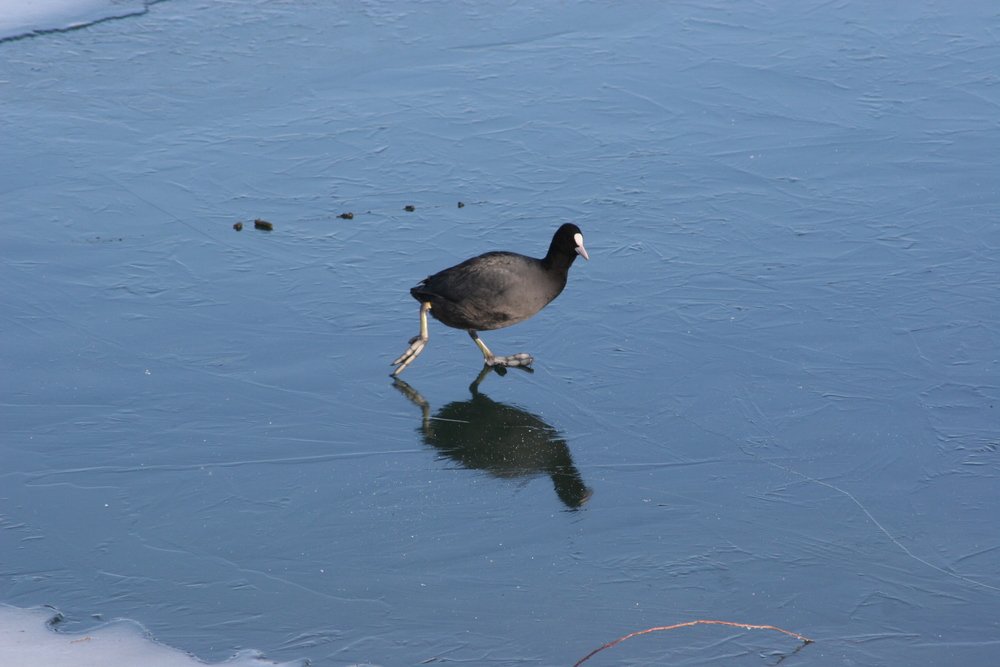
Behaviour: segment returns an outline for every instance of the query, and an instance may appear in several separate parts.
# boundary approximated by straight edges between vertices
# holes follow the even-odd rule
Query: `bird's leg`
[[[420,314],[421,326],[420,334],[414,337],[409,341],[410,345],[408,349],[394,361],[390,365],[398,365],[391,375],[396,376],[408,366],[421,352],[424,348],[429,338],[427,319],[427,313],[431,306],[429,302],[421,304]]]
[[[484,355],[484,361],[487,366],[507,366],[512,367],[529,365],[533,363],[533,358],[529,355],[525,353],[520,353],[506,357],[498,357],[493,354],[478,336],[477,332],[469,329],[468,333],[476,343]]]

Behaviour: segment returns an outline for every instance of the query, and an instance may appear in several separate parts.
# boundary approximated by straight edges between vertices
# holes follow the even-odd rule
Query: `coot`
[[[428,277],[410,290],[411,295],[421,303],[420,313],[421,327],[420,334],[411,339],[409,348],[391,364],[398,366],[391,375],[398,375],[420,354],[428,340],[427,312],[447,326],[468,331],[484,355],[485,364],[493,366],[525,366],[533,363],[533,358],[524,352],[503,358],[495,356],[479,338],[477,332],[510,326],[531,317],[559,295],[566,285],[568,271],[578,254],[588,260],[581,231],[575,224],[562,224],[554,235],[547,254],[542,260],[510,252],[488,252]]]

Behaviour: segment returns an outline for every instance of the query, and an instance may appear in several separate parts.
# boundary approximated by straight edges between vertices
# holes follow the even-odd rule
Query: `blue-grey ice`
[[[106,619],[133,619],[159,641],[216,664],[248,648],[280,662],[307,658],[315,665],[571,665],[603,643],[646,628],[703,619],[776,626],[818,640],[802,649],[788,636],[710,626],[643,635],[601,654],[602,664],[994,665],[1000,624],[1000,264],[1000,44],[995,3],[683,0],[622,2],[169,0],[136,15],[64,31],[79,19],[60,14],[29,38],[0,41],[0,601],[26,609],[50,604],[64,614],[58,632],[86,636]],[[532,353],[534,370],[479,373],[484,357],[463,332],[443,326],[397,385],[386,374],[418,324],[413,282],[490,249],[531,254],[565,221],[583,229],[590,260],[554,301],[529,320],[490,333],[492,350]],[[82,8],[140,10],[144,5],[114,2]]]

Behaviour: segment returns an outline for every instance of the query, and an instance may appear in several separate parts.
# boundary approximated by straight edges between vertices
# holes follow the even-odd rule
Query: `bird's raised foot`
[[[493,356],[486,364],[494,366],[517,367],[530,366],[535,359],[526,353],[519,353],[514,355],[503,357]]]
[[[409,340],[410,346],[406,351],[390,364],[394,366],[398,365],[399,367],[395,369],[391,375],[396,376],[408,366],[419,355],[426,345],[429,338],[423,335],[418,335]]]

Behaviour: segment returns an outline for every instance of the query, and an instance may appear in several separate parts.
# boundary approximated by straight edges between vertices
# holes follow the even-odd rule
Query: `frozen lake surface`
[[[63,617],[50,608],[21,609],[0,603],[0,663],[7,667],[37,667],[43,665],[57,667],[107,667],[124,666],[161,667],[201,667],[206,663],[187,653],[160,644],[150,639],[146,630],[133,621],[119,620],[92,627],[85,632],[70,633],[55,631]],[[261,658],[253,650],[245,650],[225,661],[225,667],[259,667],[272,666],[278,663]],[[284,667],[304,667],[304,661],[282,663]]]
[[[137,622],[157,640],[214,663],[253,648],[272,661],[336,665],[571,665],[605,642],[647,628],[706,619],[778,627],[816,640],[810,645],[773,631],[702,625],[635,637],[585,664],[892,665],[993,664],[1000,650],[1000,483],[1000,224],[1000,15],[985,2],[952,10],[928,1],[883,8],[856,3],[591,3],[221,2],[169,0],[129,18],[0,43],[0,310],[0,423],[0,602],[28,609],[50,604],[62,613],[61,632],[88,633],[119,617]],[[393,383],[389,365],[420,325],[409,287],[429,274],[490,249],[542,255],[555,228],[570,220],[583,228],[591,262],[575,262],[565,292],[536,317],[482,337],[496,353],[531,352],[535,371],[480,374],[482,356],[465,333],[432,322],[428,349]]]
[[[64,31],[91,25],[100,21],[131,16],[145,12],[150,4],[157,0],[0,0],[0,40],[13,39],[54,31]]]

